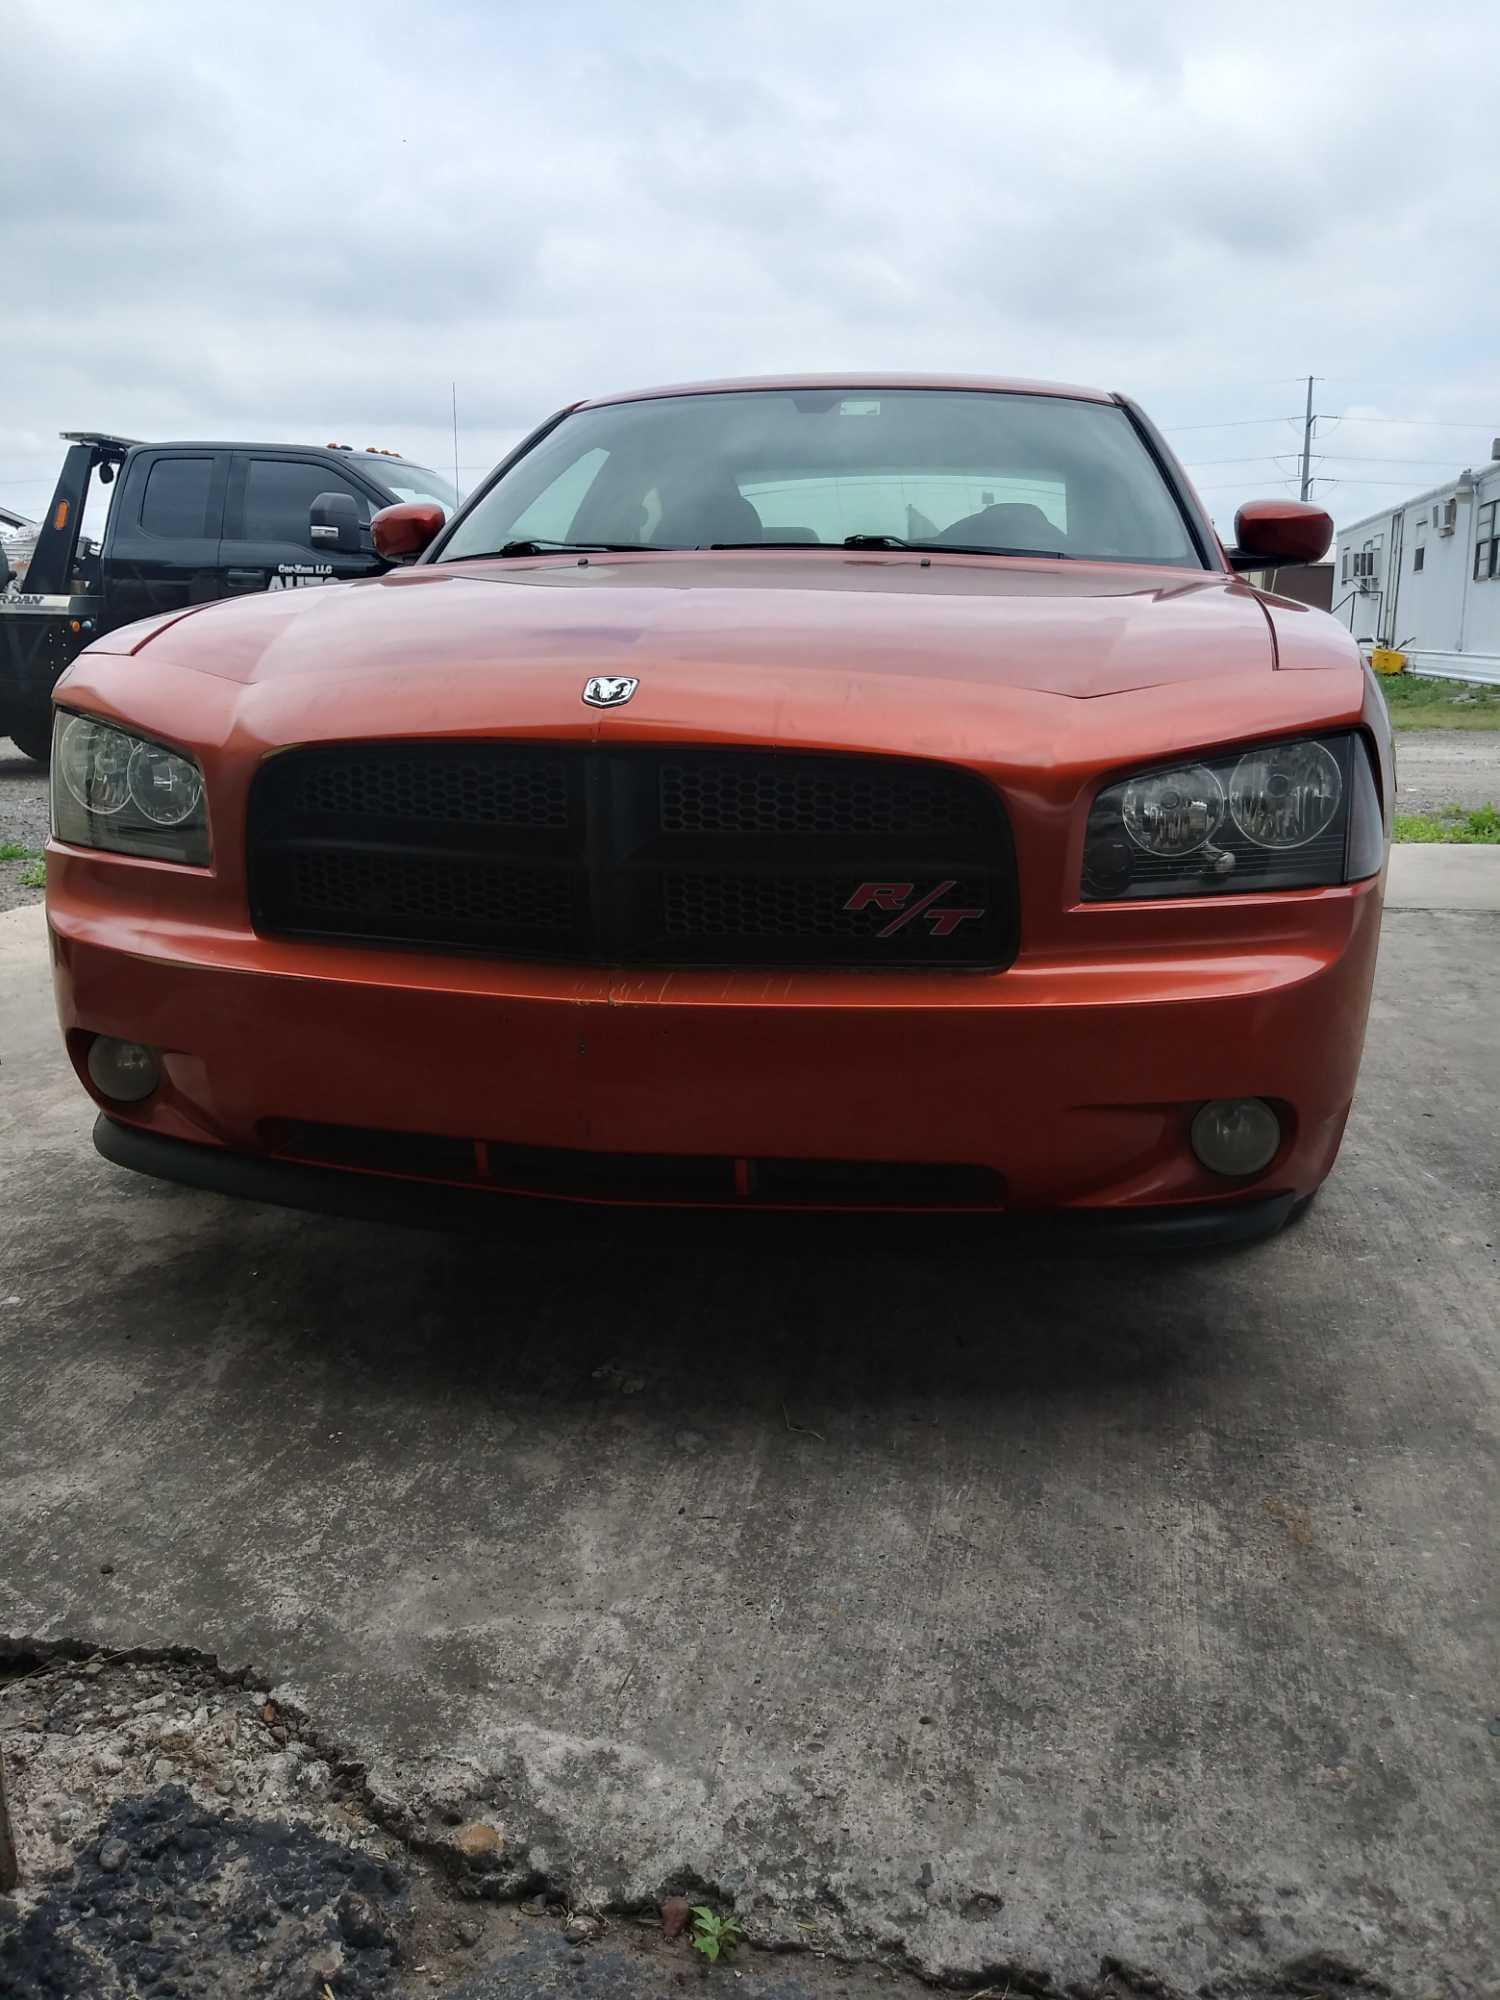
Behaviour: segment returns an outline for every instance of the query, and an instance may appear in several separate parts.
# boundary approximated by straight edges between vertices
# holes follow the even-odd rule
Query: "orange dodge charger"
[[[1392,774],[1385,708],[1349,634],[1328,616],[1239,581],[1236,571],[1318,558],[1332,534],[1326,514],[1285,501],[1247,504],[1227,553],[1164,441],[1128,398],[1060,385],[886,375],[695,384],[575,404],[533,432],[450,520],[426,503],[389,507],[363,529],[314,501],[308,535],[362,534],[399,566],[374,580],[181,610],[109,633],[57,685],[47,899],[59,1011],[103,1154],[123,1166],[221,1192],[359,1214],[544,1218],[576,1235],[618,1209],[678,1208],[968,1213],[979,1231],[1063,1217],[1114,1242],[1218,1243],[1272,1231],[1306,1205],[1333,1164],[1354,1091],[1378,941]]]

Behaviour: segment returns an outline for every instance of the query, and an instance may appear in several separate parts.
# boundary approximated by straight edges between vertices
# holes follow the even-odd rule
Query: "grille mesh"
[[[500,761],[473,754],[444,757],[422,749],[414,752],[399,749],[341,752],[300,763],[285,798],[288,811],[351,820],[375,818],[408,821],[563,829],[569,824],[569,789],[565,764],[558,755]]]
[[[974,774],[951,766],[896,759],[782,752],[503,742],[331,746],[285,752],[265,764],[252,792],[248,841],[252,912],[265,933],[354,938],[610,964],[1003,967],[1015,955],[1017,897],[1008,823],[1000,798]],[[892,919],[931,895],[934,906],[904,925]],[[978,912],[945,926],[945,909]]]
[[[974,831],[979,816],[975,799],[942,780],[948,774],[912,767],[892,773],[882,768],[841,770],[819,765],[800,770],[794,761],[779,768],[728,758],[664,762],[659,777],[661,830],[673,834],[848,835],[887,834],[910,836]]]
[[[295,854],[289,862],[290,890],[297,907],[309,915],[346,920],[352,926],[385,936],[404,923],[423,926],[512,927],[530,932],[567,931],[575,921],[574,885],[567,876],[526,873],[467,857],[312,850]]]

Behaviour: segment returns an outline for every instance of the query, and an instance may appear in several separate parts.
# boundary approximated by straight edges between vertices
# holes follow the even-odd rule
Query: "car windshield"
[[[987,552],[1203,567],[1181,509],[1125,410],[1114,404],[1018,392],[851,388],[749,391],[666,396],[584,409],[564,419],[485,493],[438,554],[441,561],[551,545],[658,547],[845,545],[851,537]]]
[[[378,482],[392,493],[398,502],[436,502],[449,518],[456,509],[459,499],[451,482],[429,469],[399,459],[378,456],[361,461]]]

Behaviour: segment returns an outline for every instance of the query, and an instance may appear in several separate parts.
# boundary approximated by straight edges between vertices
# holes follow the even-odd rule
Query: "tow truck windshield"
[[[442,508],[446,517],[450,517],[458,505],[458,496],[451,482],[430,469],[399,459],[377,455],[361,455],[357,457],[362,467],[401,502],[434,502]]]

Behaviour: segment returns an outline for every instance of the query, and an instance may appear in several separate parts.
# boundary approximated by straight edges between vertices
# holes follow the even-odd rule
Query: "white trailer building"
[[[1404,653],[1411,671],[1500,685],[1500,462],[1492,463],[1338,531],[1335,544],[1334,612],[1365,646],[1390,646]]]

